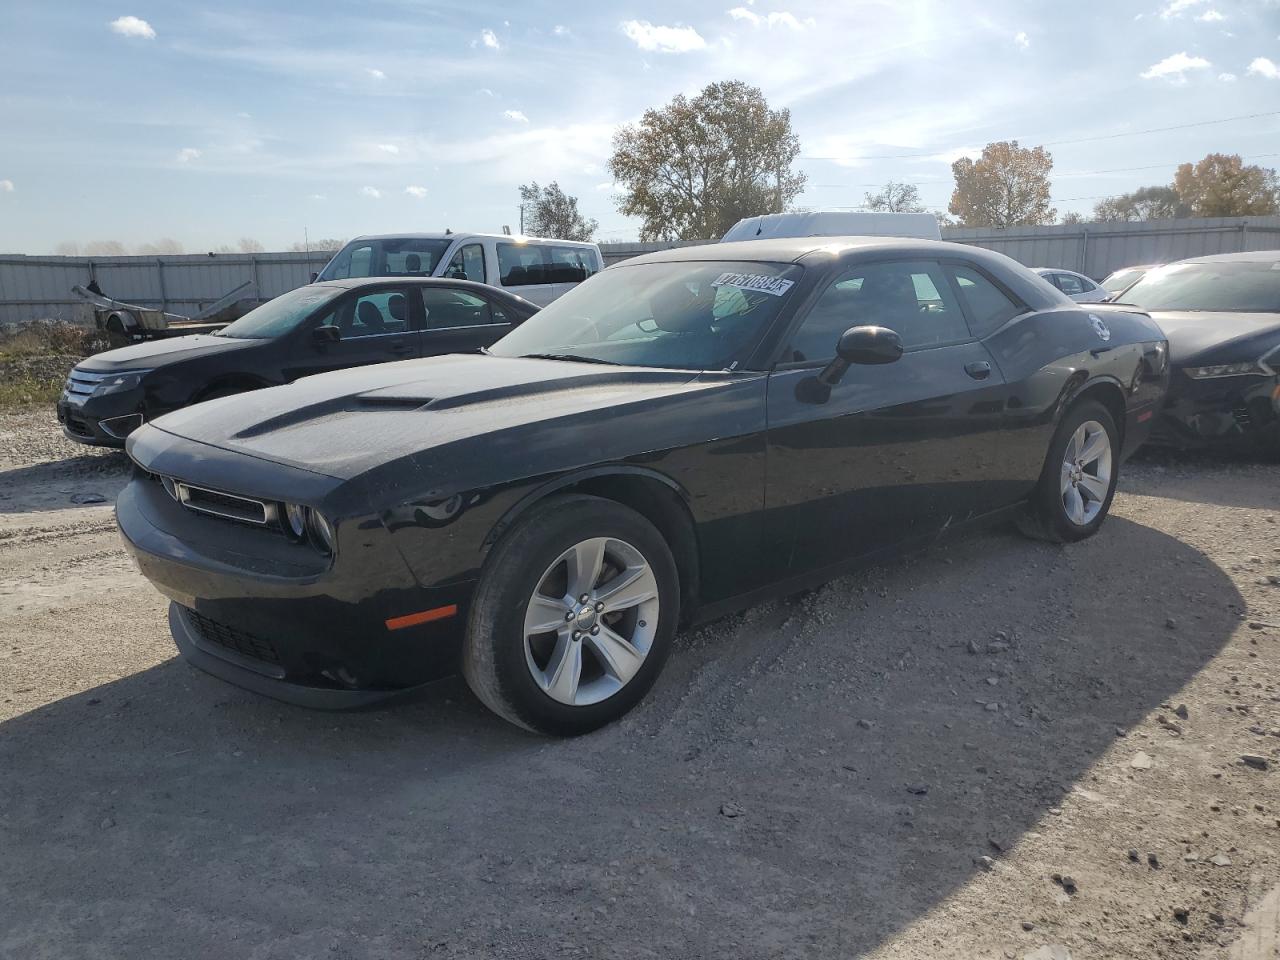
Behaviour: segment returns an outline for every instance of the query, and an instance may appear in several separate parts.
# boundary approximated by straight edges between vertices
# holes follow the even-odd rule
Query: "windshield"
[[[341,250],[316,278],[321,281],[376,276],[432,276],[444,253],[452,244],[452,239],[404,238],[364,239],[352,241]]]
[[[343,289],[330,287],[304,286],[277,297],[256,308],[215,334],[219,336],[246,339],[275,338],[291,332],[302,321],[317,309],[342,293]]]
[[[777,316],[803,269],[796,265],[734,261],[653,263],[612,267],[572,289],[490,348],[490,353],[503,357],[542,356],[641,366],[700,370],[725,369],[740,361]]]
[[[1114,294],[1123,290],[1145,273],[1142,269],[1125,269],[1113,273],[1104,280],[1101,285],[1108,292]]]
[[[1280,259],[1273,262],[1252,262],[1230,261],[1174,264],[1148,272],[1144,277],[1123,293],[1123,300],[1150,311],[1280,312]]]

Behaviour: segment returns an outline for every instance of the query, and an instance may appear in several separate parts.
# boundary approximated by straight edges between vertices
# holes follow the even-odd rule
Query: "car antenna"
[[[452,235],[452,231],[450,228],[446,227],[445,235],[448,236],[448,235]]]

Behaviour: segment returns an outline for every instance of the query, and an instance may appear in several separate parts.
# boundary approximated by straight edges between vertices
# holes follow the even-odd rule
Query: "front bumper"
[[[1169,393],[1151,439],[1152,443],[1185,448],[1236,448],[1254,450],[1261,446],[1280,450],[1280,377],[1254,375],[1193,380],[1181,368],[1173,372]]]
[[[380,524],[361,522],[339,524],[338,558],[330,562],[305,543],[293,543],[280,532],[192,512],[169,496],[162,485],[141,469],[117,498],[116,517],[124,542],[144,576],[173,601],[168,621],[180,653],[197,667],[237,685],[291,703],[319,709],[353,709],[404,696],[414,688],[455,673],[472,584],[430,589],[419,586]],[[387,621],[450,604],[458,609],[453,617],[395,629]],[[309,481],[297,477],[289,486],[334,482],[311,473]]]
[[[84,396],[71,394],[64,390],[56,405],[56,416],[65,436],[69,439],[83,444],[123,448],[129,434],[144,422],[143,390],[137,389],[103,396]]]

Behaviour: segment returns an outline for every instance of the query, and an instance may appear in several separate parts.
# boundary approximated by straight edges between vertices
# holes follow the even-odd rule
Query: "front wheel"
[[[537,732],[568,736],[588,732],[622,716],[643,697],[655,680],[669,652],[678,621],[680,592],[675,562],[663,537],[642,515],[613,501],[589,496],[565,496],[533,509],[508,532],[494,549],[477,588],[462,659],[462,671],[471,689],[491,710],[511,722]]]
[[[1119,436],[1114,420],[1105,406],[1095,401],[1087,401],[1070,408],[1064,416],[1055,434],[1039,481],[1019,524],[1023,532],[1032,537],[1058,542],[1078,541],[1094,534],[1105,519],[1113,498],[1119,471]]]

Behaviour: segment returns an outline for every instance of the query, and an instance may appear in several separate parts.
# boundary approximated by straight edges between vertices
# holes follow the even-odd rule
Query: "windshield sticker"
[[[712,284],[713,287],[730,286],[746,290],[757,291],[769,294],[773,296],[782,296],[794,285],[794,281],[775,277],[725,272],[721,274]]]

